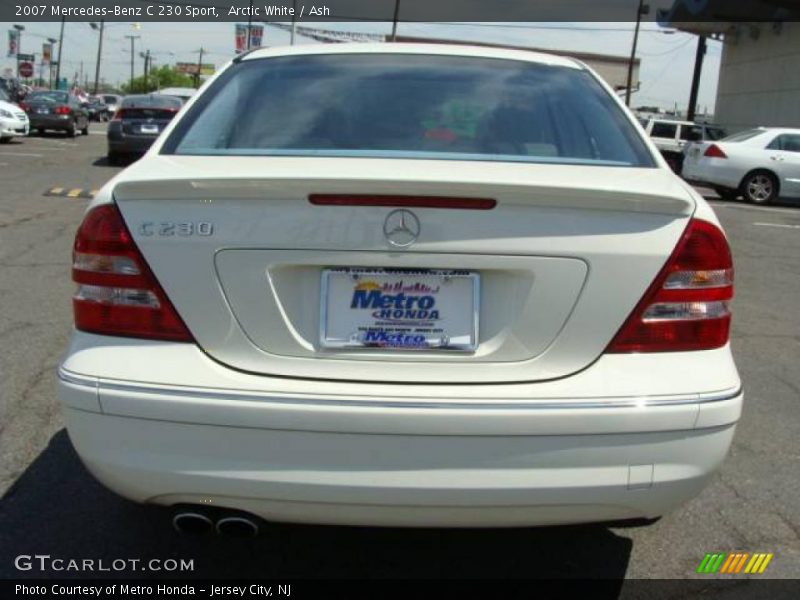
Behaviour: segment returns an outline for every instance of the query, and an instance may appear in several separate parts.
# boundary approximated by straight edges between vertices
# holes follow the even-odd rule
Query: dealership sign
[[[215,71],[215,64],[205,63],[201,65],[197,63],[179,62],[176,65],[176,70],[181,73],[189,75],[197,75],[199,70],[199,75],[212,75]]]

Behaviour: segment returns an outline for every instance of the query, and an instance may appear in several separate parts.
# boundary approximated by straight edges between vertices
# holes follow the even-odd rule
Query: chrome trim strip
[[[271,392],[260,393],[248,391],[224,391],[152,384],[122,383],[74,374],[59,367],[58,378],[67,383],[88,387],[98,391],[107,390],[133,393],[170,395],[216,401],[257,401],[268,404],[370,408],[443,409],[467,410],[471,409],[494,410],[516,410],[537,409],[541,410],[568,409],[643,408],[657,406],[676,406],[724,401],[734,399],[742,393],[741,386],[731,391],[692,395],[674,396],[627,397],[616,399],[602,399],[577,401],[546,399],[534,402],[527,401],[490,403],[486,402],[424,402],[388,400],[383,401],[342,398],[325,399],[286,395],[274,397]]]

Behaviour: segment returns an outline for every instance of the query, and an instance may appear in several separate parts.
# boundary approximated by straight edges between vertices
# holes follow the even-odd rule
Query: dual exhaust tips
[[[207,515],[200,511],[177,511],[172,520],[173,528],[182,535],[193,536],[205,535],[212,532],[228,537],[244,539],[249,538],[255,538],[259,532],[259,526],[256,518],[241,514],[224,516],[215,521]]]

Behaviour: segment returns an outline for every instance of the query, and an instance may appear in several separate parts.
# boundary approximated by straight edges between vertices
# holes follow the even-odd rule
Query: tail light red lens
[[[725,345],[729,340],[730,316],[729,302],[733,297],[733,269],[731,253],[724,235],[719,228],[709,222],[693,219],[685,231],[671,257],[606,350],[611,353],[684,351],[713,349]]]
[[[121,121],[122,117],[123,111],[122,109],[117,109],[114,114],[112,118],[112,121]]]
[[[53,110],[54,114],[62,115],[69,114],[70,114],[71,110],[69,106],[61,105],[63,106],[56,106]]]
[[[724,159],[728,157],[721,148],[715,144],[711,144],[704,153],[704,157],[715,158],[720,158]]]
[[[77,329],[98,334],[187,342],[193,341],[192,336],[155,278],[135,244],[115,203],[95,207],[85,217],[77,233],[74,245],[72,277],[77,284],[77,290],[73,298],[75,325]]]
[[[30,105],[24,102],[20,102],[19,105],[19,106],[23,111],[28,112],[30,109]]]

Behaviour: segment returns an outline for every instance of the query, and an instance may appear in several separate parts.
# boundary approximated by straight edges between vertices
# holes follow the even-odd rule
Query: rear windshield
[[[403,54],[346,54],[283,57],[247,60],[232,66],[202,95],[166,141],[162,153],[192,155],[351,156],[546,162],[630,166],[654,166],[647,147],[618,105],[588,71],[510,60]]]
[[[26,97],[26,100],[35,101],[40,101],[54,103],[67,103],[69,100],[69,95],[65,92],[45,91],[43,92],[33,92]]]
[[[125,119],[172,119],[177,113],[177,108],[161,108],[139,107],[127,107],[119,110],[118,118]]]
[[[706,127],[706,139],[713,141],[717,141],[721,140],[726,137],[727,133],[724,129],[717,127]]]
[[[102,97],[104,102],[108,104],[116,104],[118,101],[118,97],[116,96],[111,95],[107,95]]]
[[[765,132],[761,129],[752,129],[750,130],[746,130],[732,135],[725,138],[720,141],[731,142],[739,142],[748,140]]]
[[[177,98],[169,96],[164,96],[149,95],[145,96],[132,96],[124,98],[120,108],[146,108],[169,109],[177,110],[182,106],[182,102]]]
[[[119,110],[118,117],[122,119],[172,119],[183,104],[179,99],[169,96],[132,96],[124,98]]]

